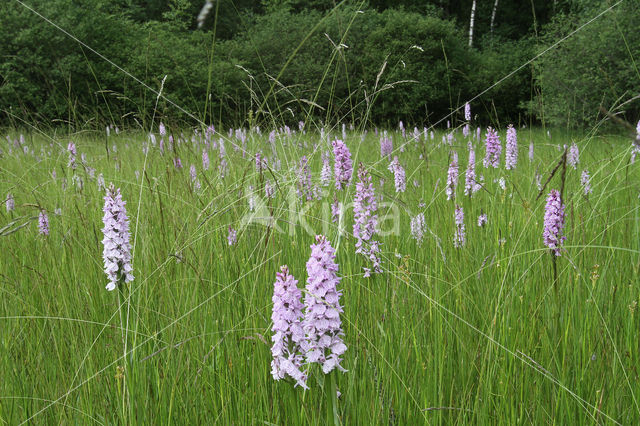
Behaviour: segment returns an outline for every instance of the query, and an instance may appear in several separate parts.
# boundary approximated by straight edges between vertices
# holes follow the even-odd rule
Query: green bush
[[[476,58],[477,54],[466,47],[463,38],[452,22],[433,17],[391,9],[381,13],[371,10],[361,12],[347,8],[323,18],[320,14],[312,11],[302,14],[295,14],[283,9],[260,18],[243,36],[235,40],[231,54],[248,70],[260,103],[267,102],[267,111],[287,120],[296,120],[312,111],[314,117],[325,121],[336,122],[342,119],[358,122],[365,118],[375,123],[395,123],[402,119],[420,123],[443,117],[469,92],[470,56]],[[306,101],[312,101],[320,107],[310,107]],[[275,92],[270,94],[273,85]]]
[[[443,118],[465,98],[470,91],[469,76],[473,70],[470,65],[476,59],[476,53],[466,47],[463,35],[452,22],[434,17],[388,9],[377,17],[379,23],[373,31],[367,35],[362,55],[364,82],[373,89],[381,66],[386,59],[388,65],[381,79],[382,83],[392,85],[392,89],[381,92],[371,113],[371,117],[374,122],[391,122],[395,124],[401,119],[419,123],[437,121]]]
[[[5,111],[7,121],[28,120],[32,122],[49,123],[52,118],[76,123],[105,118],[96,116],[98,105],[111,104],[102,90],[122,87],[123,74],[89,50],[83,47],[27,9],[15,2],[3,2],[0,11],[0,110]],[[100,46],[99,52],[116,63],[126,65],[135,40],[135,31],[109,0],[95,0],[91,13],[86,13],[70,0],[30,1],[34,8],[63,28],[72,29],[73,35],[90,46]],[[115,103],[111,114],[117,115],[123,112],[116,109],[123,103]]]
[[[34,123],[99,128],[107,122],[124,122],[148,128],[151,116],[189,126],[201,121],[232,126],[246,124],[248,118],[266,126],[296,123],[301,120],[328,123],[348,121],[358,125],[396,125],[400,119],[411,125],[442,123],[449,118],[457,125],[462,113],[448,116],[466,101],[500,80],[500,84],[475,101],[472,109],[478,121],[502,126],[507,122],[542,120],[555,124],[593,126],[601,106],[632,121],[639,114],[638,100],[627,101],[640,92],[637,60],[640,56],[640,36],[634,26],[640,16],[638,2],[626,1],[543,56],[537,63],[501,80],[536,54],[598,13],[599,1],[575,0],[546,28],[544,37],[534,40],[526,30],[517,40],[515,31],[528,25],[512,6],[501,6],[496,32],[489,33],[480,13],[474,48],[468,48],[466,23],[455,22],[460,13],[451,14],[452,2],[445,10],[435,4],[403,2],[407,9],[394,9],[386,2],[377,2],[378,8],[364,7],[361,11],[350,3],[335,8],[332,1],[279,0],[266,2],[222,0],[206,21],[203,30],[195,30],[195,17],[202,2],[195,0],[113,2],[109,0],[89,0],[80,7],[72,0],[33,0],[30,5],[144,83],[140,83],[16,2],[0,2],[0,124]],[[156,93],[166,75],[163,93],[171,102],[157,99]]]
[[[580,126],[593,127],[602,116],[600,106],[631,121],[636,121],[640,114],[640,102],[637,97],[640,92],[640,34],[637,29],[640,18],[640,4],[636,1],[623,1],[622,3],[573,35],[543,57],[539,64],[538,83],[542,93],[536,103],[536,114],[552,124],[573,127]],[[541,48],[571,33],[600,11],[595,7],[588,7],[570,14],[560,15],[547,29]]]
[[[504,127],[509,123],[519,123],[528,122],[532,119],[526,101],[531,99],[532,79],[532,65],[528,65],[513,74],[511,74],[532,58],[535,54],[535,41],[529,38],[524,38],[520,40],[510,40],[497,37],[488,37],[480,42],[482,49],[482,54],[478,56],[478,61],[474,64],[476,68],[472,76],[474,80],[474,89],[471,93],[472,97],[495,85],[495,87],[489,90],[475,102],[474,114],[478,114],[482,122],[489,122],[498,127]]]

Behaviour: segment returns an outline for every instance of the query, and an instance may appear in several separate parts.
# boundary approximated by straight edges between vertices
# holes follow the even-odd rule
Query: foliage
[[[638,5],[628,0],[536,61],[511,76],[512,71],[602,10],[598,1],[588,0],[531,1],[531,10],[500,1],[493,32],[489,24],[493,2],[478,2],[474,46],[468,48],[469,0],[427,1],[376,1],[222,0],[216,2],[200,30],[195,24],[202,0],[89,0],[80,7],[72,0],[34,0],[28,5],[85,44],[76,41],[17,2],[0,2],[0,124],[23,125],[30,123],[76,127],[98,127],[126,119],[130,125],[145,127],[153,115],[163,115],[166,120],[237,125],[251,117],[258,122],[289,123],[301,120],[334,123],[344,120],[367,126],[404,121],[418,125],[440,123],[465,102],[499,81],[498,85],[475,101],[474,113],[478,122],[549,120],[553,124],[594,125],[600,104],[611,111],[638,92],[640,40],[634,26],[639,17]],[[637,100],[620,107],[629,121],[638,117]],[[156,110],[156,93],[166,75],[163,93],[170,101],[161,100]]]
[[[233,43],[234,47],[231,53],[249,72],[259,104],[271,101],[272,91],[275,99],[266,110],[270,113],[277,112],[282,119],[296,120],[312,111],[319,119],[334,122],[344,119],[359,121],[366,117],[375,123],[396,122],[401,119],[408,119],[413,122],[425,122],[431,118],[447,113],[454,96],[459,100],[461,90],[466,95],[470,90],[465,79],[472,71],[469,65],[468,56],[478,57],[476,53],[467,49],[452,22],[433,17],[390,9],[379,13],[371,9],[359,14],[357,10],[346,8],[325,17],[314,11],[296,15],[284,9],[259,18],[246,35]],[[307,101],[317,104],[322,108],[310,107]]]
[[[53,134],[25,133],[24,152],[16,132],[9,135],[16,145],[0,139],[0,200],[12,192],[16,209],[10,212],[0,203],[0,325],[0,424],[293,424],[327,425],[326,398],[315,371],[307,392],[270,376],[271,316],[274,275],[284,263],[303,287],[313,234],[324,233],[337,248],[345,345],[344,374],[338,375],[338,413],[344,425],[419,424],[640,424],[638,366],[640,224],[638,220],[640,164],[628,165],[629,139],[552,132],[552,144],[545,131],[518,128],[521,156],[516,170],[477,168],[486,177],[481,191],[468,198],[459,185],[455,202],[446,200],[443,187],[451,146],[440,143],[444,131],[423,145],[410,142],[397,154],[408,175],[407,191],[398,194],[375,133],[348,132],[346,140],[356,165],[361,162],[372,171],[379,203],[380,247],[384,272],[363,279],[362,270],[370,261],[354,254],[353,207],[346,207],[341,240],[338,223],[331,223],[329,207],[335,196],[347,206],[353,200],[355,184],[337,193],[332,185],[321,200],[299,201],[295,194],[296,171],[288,168],[306,154],[314,177],[321,169],[317,132],[278,137],[273,145],[283,168],[259,175],[251,163],[256,150],[271,154],[266,127],[260,136],[249,130],[246,159],[227,142],[228,175],[220,177],[218,153],[210,143],[211,169],[200,168],[204,140],[185,129],[168,127],[168,132],[183,140],[162,154],[157,143],[144,155],[148,132]],[[130,219],[135,280],[121,294],[107,291],[102,254],[103,191],[98,184],[100,174],[121,189]],[[567,170],[564,197],[566,206],[565,250],[557,261],[558,285],[554,287],[551,254],[542,239],[545,197],[537,199],[536,174],[545,182],[561,155],[557,148],[574,139],[582,148],[580,170]],[[466,246],[457,250],[453,245],[455,203],[465,210]],[[421,245],[410,237],[410,218],[424,212],[425,235]],[[41,210],[49,213],[50,235],[38,236],[37,217]],[[590,169],[593,193],[586,198],[580,185],[581,168]],[[78,169],[68,169],[67,140],[77,142]],[[266,178],[278,185],[273,200],[263,198]],[[194,163],[202,187],[196,190],[187,168]],[[253,194],[265,202],[250,213],[248,198]],[[529,140],[535,144],[535,159],[530,163],[525,154]],[[237,244],[228,246],[228,227],[237,229]],[[477,216],[484,213],[489,218],[484,227],[475,226]],[[399,132],[391,131],[397,149],[404,140]],[[173,160],[178,154],[186,168],[175,170]],[[545,190],[559,187],[559,171]],[[465,164],[467,151],[461,146],[460,159]],[[506,176],[505,190],[496,181]]]
[[[100,109],[111,94],[122,88],[123,75],[88,49],[78,44],[53,26],[44,24],[40,18],[16,2],[4,2],[0,8],[0,78],[0,108],[6,113],[9,120],[26,120],[33,123],[57,119],[73,122],[81,120],[95,120],[97,110],[106,115],[109,111]],[[117,64],[127,64],[135,42],[135,32],[128,24],[128,20],[107,0],[94,0],[92,13],[88,13],[74,4],[71,0],[32,1],[34,8],[63,28],[72,28],[72,35],[90,46],[100,46],[99,52]],[[116,103],[123,108],[119,112],[124,112],[129,105],[125,103]],[[119,113],[112,110],[111,114]]]
[[[626,0],[619,5],[576,33],[541,59],[537,79],[541,92],[536,104],[536,113],[552,124],[571,126],[593,126],[603,116],[600,106],[613,113],[619,113],[634,124],[640,117],[640,40],[640,33],[636,30],[640,17],[640,3]],[[548,26],[540,49],[585,25],[588,19],[611,5],[602,5],[599,1],[597,7],[591,2],[585,2],[584,7],[569,13],[560,15]]]
[[[532,38],[524,38],[520,40],[512,40],[495,37],[484,37],[479,42],[483,46],[482,53],[476,65],[478,69],[473,73],[475,90],[471,94],[475,96],[482,89],[493,87],[478,99],[479,105],[475,109],[481,118],[489,117],[481,121],[490,121],[495,126],[503,127],[506,121],[517,123],[525,123],[535,119],[521,102],[531,98],[532,65],[528,65],[513,73],[535,55],[536,43]]]

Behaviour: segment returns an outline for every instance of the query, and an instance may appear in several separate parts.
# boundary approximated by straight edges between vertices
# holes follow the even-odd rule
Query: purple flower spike
[[[471,144],[469,144],[469,150],[468,165],[465,174],[465,183],[464,194],[470,196],[481,188],[480,183],[476,182],[475,163],[475,152]]]
[[[9,212],[13,211],[15,207],[15,202],[13,197],[11,193],[8,193],[6,197],[5,203],[6,211]]]
[[[640,122],[639,120],[636,129],[636,138],[632,144],[631,159],[631,164],[634,164],[636,156],[640,153]]]
[[[485,157],[483,163],[484,167],[487,168],[489,167],[498,168],[501,154],[502,148],[499,137],[496,131],[492,127],[488,127],[487,131],[485,143]]]
[[[589,170],[584,170],[581,175],[581,183],[584,193],[584,195],[588,195],[593,192],[592,191],[590,180],[590,175],[588,171]]]
[[[334,202],[331,205],[332,222],[334,223],[338,223],[341,215],[341,211],[342,203],[338,202],[337,198],[334,198]]]
[[[316,239],[316,244],[311,245],[311,255],[306,265],[308,275],[305,300],[305,317],[303,323],[303,328],[308,340],[304,341],[304,349],[307,363],[317,363],[321,365],[323,371],[326,375],[336,368],[342,371],[347,371],[340,366],[341,356],[347,349],[342,339],[343,333],[341,325],[340,315],[343,311],[339,299],[342,293],[336,289],[341,279],[337,276],[339,267],[335,262],[335,251],[323,235],[318,235]]]
[[[455,221],[456,229],[453,241],[455,248],[460,248],[464,246],[466,242],[465,236],[464,213],[462,207],[456,205],[455,212]]]
[[[421,244],[423,240],[426,227],[424,213],[420,212],[415,217],[411,218],[410,224],[411,234],[416,241],[418,245],[422,245]]]
[[[376,273],[381,273],[381,262],[378,256],[379,251],[378,242],[372,239],[377,232],[378,219],[377,214],[377,203],[374,188],[371,182],[371,177],[361,162],[358,172],[359,181],[356,185],[356,193],[354,199],[354,215],[353,234],[356,239],[356,253],[362,254],[372,262]]]
[[[41,210],[39,214],[39,233],[42,235],[48,236],[49,234],[49,221],[48,216],[44,210]]]
[[[567,156],[567,161],[569,165],[575,169],[577,169],[577,165],[579,164],[579,149],[575,142],[573,142],[569,149]]]
[[[394,173],[394,179],[395,189],[396,193],[405,192],[406,188],[406,176],[404,168],[401,165],[396,155],[393,160],[388,167],[388,170]]]
[[[381,157],[390,157],[393,151],[393,143],[392,139],[388,135],[386,131],[385,131],[380,138],[380,153]]]
[[[69,167],[73,170],[77,169],[76,168],[76,157],[77,153],[75,144],[73,142],[69,142],[67,149],[69,155],[68,166]]]
[[[447,196],[447,200],[452,199],[455,193],[455,190],[457,186],[459,176],[458,155],[454,150],[452,161],[449,166],[447,177],[447,180],[445,192]]]
[[[322,160],[321,179],[320,177],[321,186],[325,187],[329,186],[332,176],[332,172],[330,162],[330,154],[327,150],[327,152],[323,152],[321,156]]]
[[[504,167],[508,170],[515,169],[517,163],[518,155],[517,138],[517,134],[515,129],[513,125],[509,125],[507,129],[506,142],[506,157],[505,155],[506,167]]]
[[[275,191],[276,189],[273,184],[271,180],[267,180],[264,187],[265,195],[266,198],[271,198],[275,197]]]
[[[484,227],[486,224],[488,219],[486,214],[483,213],[478,216],[478,221],[477,223],[479,227]]]
[[[104,249],[103,248],[104,269],[109,279],[106,289],[110,291],[114,290],[118,285],[131,282],[134,278],[132,273],[129,222],[125,206],[126,202],[122,200],[119,187],[117,190],[111,183],[104,199],[105,202],[103,210],[104,214],[103,218],[104,228],[102,229],[104,237],[102,241]]]
[[[203,149],[202,154],[202,162],[203,170],[205,170],[205,171],[209,170],[210,165],[210,161],[208,153],[206,149]]]
[[[469,122],[471,119],[471,112],[470,105],[467,101],[467,103],[465,103],[464,110],[465,121]]]
[[[230,226],[229,225],[228,232],[227,240],[228,242],[228,246],[234,246],[237,242],[237,231],[233,228]]]
[[[332,143],[334,158],[334,176],[336,189],[341,190],[351,182],[353,171],[351,156],[350,152],[345,144],[342,140],[336,139]]]
[[[265,169],[266,171],[267,165],[267,161],[266,157],[263,157],[259,151],[255,155],[255,168],[257,173],[263,173]]]
[[[314,199],[314,193],[312,185],[312,181],[310,169],[308,164],[308,160],[306,156],[302,156],[299,163],[297,175],[298,175],[297,189],[297,193],[300,198],[306,198],[307,201],[310,201]]]
[[[206,136],[205,136],[207,140],[211,140],[213,135],[215,135],[215,129],[214,125],[209,125],[206,130]]]
[[[544,244],[552,250],[556,256],[560,256],[560,248],[566,238],[562,235],[564,226],[564,213],[565,207],[562,203],[560,193],[554,189],[550,191],[545,208],[543,238]]]
[[[201,187],[201,185],[200,181],[197,177],[197,173],[195,165],[191,164],[190,169],[190,176],[193,190],[198,191],[200,191]]]
[[[273,358],[271,365],[273,378],[277,381],[289,376],[295,380],[297,386],[308,389],[306,382],[307,378],[306,373],[302,371],[303,363],[302,346],[306,340],[302,322],[303,314],[302,310],[304,306],[301,301],[301,292],[297,285],[298,281],[290,274],[287,265],[281,267],[281,272],[276,273],[276,280],[274,284],[272,319],[273,324],[272,328],[273,334],[272,338],[273,344],[271,350]]]

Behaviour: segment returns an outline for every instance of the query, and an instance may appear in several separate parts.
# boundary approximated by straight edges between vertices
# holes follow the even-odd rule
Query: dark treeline
[[[505,121],[593,127],[610,113],[632,123],[639,116],[640,70],[640,3],[636,0],[609,1],[587,0],[381,0],[336,2],[331,0],[216,0],[200,29],[197,20],[203,0],[20,0],[8,0],[0,3],[0,124],[24,127],[25,123],[82,128],[124,123],[147,128],[152,116],[182,124],[202,122],[227,125],[296,123],[300,120],[333,123],[347,121],[361,125],[394,125],[400,120],[418,125],[460,120],[462,113],[453,111],[564,37],[570,37],[475,100],[472,108],[479,122],[503,125]],[[474,14],[472,40],[470,34],[472,9]],[[161,90],[166,100],[149,89]],[[602,16],[580,29],[602,11]]]

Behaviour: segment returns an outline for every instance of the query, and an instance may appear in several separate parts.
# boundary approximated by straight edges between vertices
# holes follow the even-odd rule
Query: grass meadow
[[[388,158],[380,155],[379,132],[347,129],[345,142],[353,157],[353,184],[338,192],[332,182],[311,202],[296,195],[298,161],[306,155],[314,184],[319,184],[322,152],[331,151],[329,140],[343,137],[339,129],[281,132],[269,143],[268,130],[248,129],[245,144],[225,130],[213,139],[225,139],[226,172],[220,173],[220,148],[205,144],[203,130],[167,129],[176,142],[163,152],[142,132],[55,134],[10,132],[0,145],[0,200],[11,192],[16,209],[0,208],[0,424],[331,424],[325,377],[316,366],[310,371],[307,391],[271,377],[271,311],[275,273],[286,264],[303,289],[307,275],[305,267],[315,235],[323,233],[337,250],[346,352],[342,365],[348,372],[333,372],[340,394],[337,404],[338,421],[344,424],[638,424],[640,420],[639,341],[640,165],[631,163],[631,139],[625,136],[518,128],[519,162],[514,170],[505,170],[503,150],[499,169],[483,168],[484,139],[464,138],[458,129],[451,143],[442,143],[447,131],[438,130],[433,138],[389,129],[399,161],[406,171],[406,192],[396,193]],[[109,293],[102,258],[102,210],[105,192],[98,184],[99,175],[121,189],[131,224],[134,281]],[[330,204],[336,199],[347,205],[353,201],[359,163],[370,172],[378,199],[379,236],[383,273],[363,277],[368,260],[354,252],[353,210],[346,207],[340,225],[331,221]],[[542,240],[545,201],[550,189],[563,186],[562,166],[552,175],[565,146],[575,141],[580,151],[578,168],[566,167],[563,192],[567,237],[554,274],[553,256]],[[484,176],[484,187],[470,197],[463,194],[469,140],[476,152],[476,174]],[[447,170],[454,150],[459,156],[460,176],[453,201],[445,197]],[[455,205],[463,207],[467,243],[458,249],[453,246]],[[412,236],[410,219],[423,212],[427,228],[420,245]],[[48,237],[38,233],[38,214],[44,209],[51,225]],[[255,153],[261,151],[269,160],[269,170],[255,171]],[[69,167],[68,141],[76,142],[77,169]],[[588,168],[593,192],[585,196],[580,174]],[[276,187],[273,199],[263,195],[267,181]],[[229,226],[237,231],[237,243],[228,245]],[[210,155],[210,170],[203,169],[202,150]],[[485,212],[488,223],[480,228],[476,218]],[[535,147],[533,161],[527,156],[530,143]],[[189,174],[192,163],[196,170],[196,183]],[[179,156],[183,169],[173,166]]]

